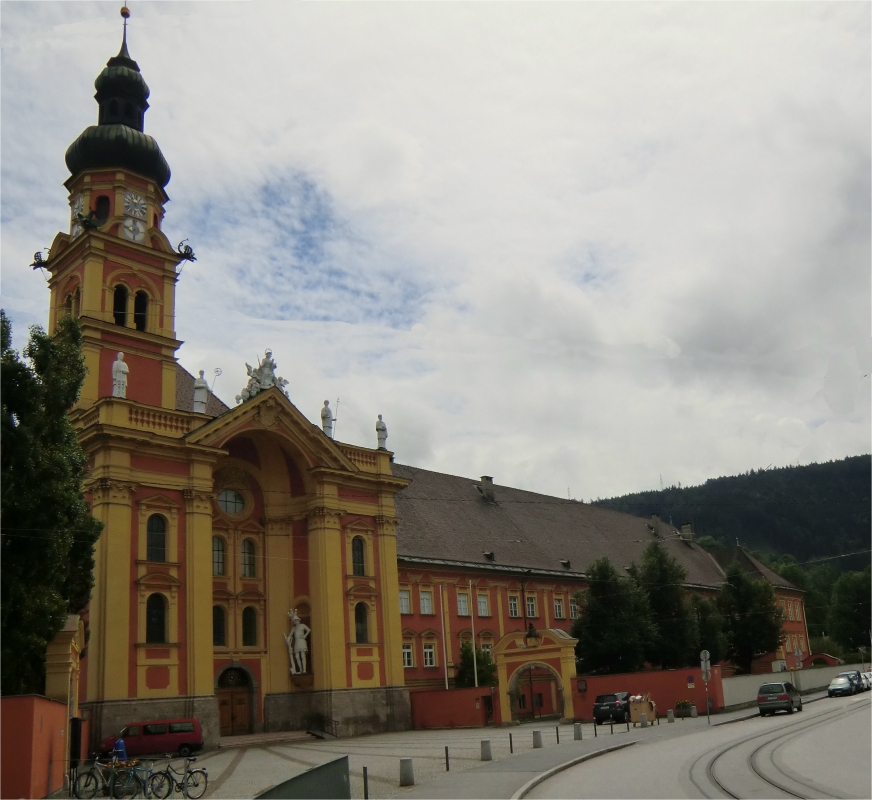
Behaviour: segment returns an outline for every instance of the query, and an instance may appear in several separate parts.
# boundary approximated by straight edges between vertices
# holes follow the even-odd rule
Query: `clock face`
[[[123,199],[123,208],[125,214],[139,219],[144,219],[146,215],[146,211],[147,207],[145,198],[133,192],[125,192]]]
[[[80,194],[71,203],[71,237],[74,238],[81,234],[82,228],[78,221],[79,216],[84,215],[84,197]]]
[[[122,236],[126,239],[138,243],[142,243],[145,238],[145,232],[146,228],[143,220],[126,217],[121,226]]]

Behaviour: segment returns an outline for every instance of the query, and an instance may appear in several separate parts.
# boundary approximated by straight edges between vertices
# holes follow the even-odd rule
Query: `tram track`
[[[806,798],[812,797],[841,798],[845,796],[824,788],[781,768],[775,759],[777,752],[792,740],[806,734],[816,727],[834,723],[848,715],[868,709],[869,702],[861,702],[847,708],[841,707],[790,723],[783,728],[780,735],[773,736],[773,730],[762,731],[740,739],[702,755],[691,764],[689,777],[691,782],[704,798],[774,797],[771,790],[775,789],[785,797]],[[765,786],[742,789],[718,773],[718,764],[724,765],[729,756],[735,756],[739,749],[763,737],[768,737],[765,742],[754,748],[744,759],[751,772]],[[778,775],[774,775],[764,767],[767,759]],[[719,793],[711,794],[712,789]]]

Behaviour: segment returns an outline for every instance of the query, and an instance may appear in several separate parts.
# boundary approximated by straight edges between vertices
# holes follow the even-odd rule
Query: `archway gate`
[[[504,722],[524,716],[519,711],[518,702],[523,676],[538,673],[552,675],[556,684],[556,710],[565,721],[572,721],[574,716],[571,692],[572,682],[576,675],[575,647],[578,641],[561,630],[555,629],[537,630],[534,638],[522,631],[509,632],[492,648],[491,655],[496,665],[499,684],[499,699],[502,718]]]

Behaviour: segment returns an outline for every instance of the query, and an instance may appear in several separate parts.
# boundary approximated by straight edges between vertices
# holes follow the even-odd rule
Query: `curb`
[[[576,757],[570,760],[548,770],[538,775],[526,783],[511,796],[511,800],[521,800],[530,791],[536,786],[558,773],[566,769],[596,757],[603,755],[634,745],[637,742],[628,742],[617,745],[611,746],[595,752]]]

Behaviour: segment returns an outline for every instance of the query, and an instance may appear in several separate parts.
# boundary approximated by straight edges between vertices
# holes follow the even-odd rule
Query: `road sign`
[[[702,677],[703,681],[707,683],[711,680],[711,671],[708,669],[703,669],[702,672]]]
[[[700,658],[702,661],[706,661],[710,660],[710,652],[707,650],[702,650],[700,653]]]

